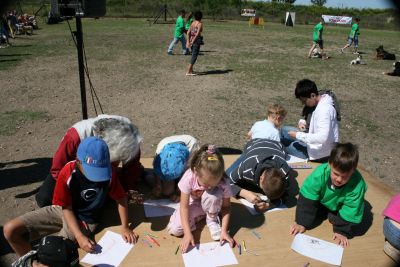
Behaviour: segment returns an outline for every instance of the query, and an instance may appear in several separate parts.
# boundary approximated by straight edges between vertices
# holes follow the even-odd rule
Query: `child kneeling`
[[[367,186],[361,174],[356,170],[359,157],[357,146],[350,143],[337,143],[331,152],[328,162],[317,167],[305,180],[301,188],[296,210],[295,222],[292,226],[290,232],[292,234],[302,233],[313,227],[321,214],[327,213],[329,221],[333,226],[333,239],[337,241],[339,245],[345,247],[349,245],[348,239],[354,235],[354,227],[360,224],[363,218],[364,208],[364,196],[367,189]]]
[[[171,217],[167,229],[170,234],[176,236],[184,236],[180,246],[182,252],[185,253],[188,249],[190,245],[195,246],[194,239],[192,232],[196,229],[196,224],[206,217],[206,222],[213,240],[228,241],[232,247],[234,242],[228,231],[230,215],[230,198],[232,194],[228,180],[224,176],[224,161],[222,155],[216,149],[215,145],[203,145],[199,150],[194,153],[190,160],[189,164],[190,168],[185,173],[178,184],[181,193],[180,206]],[[219,222],[219,213],[221,213],[222,223],[222,228]]]

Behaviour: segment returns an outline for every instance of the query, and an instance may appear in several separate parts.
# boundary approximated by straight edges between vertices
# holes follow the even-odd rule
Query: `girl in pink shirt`
[[[400,264],[400,194],[397,194],[392,198],[383,212],[384,217],[385,215],[383,226],[383,230],[385,238],[384,251],[387,255],[391,257],[394,261]]]
[[[170,234],[176,236],[184,236],[180,246],[182,253],[186,252],[190,245],[195,247],[194,238],[192,233],[196,228],[196,224],[206,217],[206,222],[213,240],[222,242],[227,241],[233,246],[234,242],[228,231],[230,215],[230,198],[232,195],[229,183],[225,177],[224,166],[224,161],[222,155],[214,145],[203,145],[200,149],[193,154],[189,162],[189,168],[185,173],[178,184],[181,193],[180,202],[180,206],[171,217],[167,229]],[[222,227],[220,223],[219,215],[222,219]]]

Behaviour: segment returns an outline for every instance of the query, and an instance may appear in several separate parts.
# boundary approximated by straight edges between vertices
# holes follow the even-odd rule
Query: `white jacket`
[[[309,133],[297,132],[296,137],[299,140],[307,144],[307,150],[310,160],[318,159],[329,156],[332,149],[335,143],[339,141],[339,131],[337,119],[336,115],[336,111],[333,105],[333,99],[327,94],[321,95],[321,96],[316,108],[312,115],[310,123]]]

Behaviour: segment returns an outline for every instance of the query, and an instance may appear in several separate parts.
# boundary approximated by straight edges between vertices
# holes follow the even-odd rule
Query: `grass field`
[[[312,25],[289,28],[279,24],[266,23],[265,28],[250,27],[244,22],[225,21],[221,22],[204,21],[204,50],[195,66],[195,70],[207,74],[194,77],[185,77],[185,69],[190,58],[179,55],[180,49],[179,44],[175,49],[176,56],[167,56],[166,49],[172,39],[173,25],[149,25],[145,20],[135,19],[109,19],[83,20],[86,53],[92,80],[106,113],[127,115],[138,125],[145,138],[142,149],[143,155],[149,157],[154,154],[156,143],[165,136],[184,132],[196,136],[203,142],[214,142],[221,146],[241,149],[245,141],[244,136],[253,122],[263,118],[267,104],[271,102],[281,102],[288,110],[287,124],[295,125],[300,115],[301,107],[293,93],[296,82],[300,79],[307,78],[314,80],[320,89],[333,89],[339,97],[342,109],[342,121],[340,126],[341,140],[360,144],[361,164],[379,178],[399,189],[399,176],[400,142],[396,134],[400,128],[399,95],[400,78],[384,76],[382,72],[391,70],[393,61],[378,61],[373,59],[375,48],[382,44],[387,51],[400,55],[400,35],[398,31],[364,29],[361,22],[360,50],[367,65],[349,66],[350,61],[356,57],[352,53],[339,54],[338,49],[346,43],[349,27],[325,26],[324,38],[326,50],[331,59],[325,61],[305,58],[311,43]],[[0,80],[2,95],[0,102],[0,124],[7,112],[38,112],[47,118],[26,121],[26,127],[37,129],[30,135],[31,140],[44,140],[43,149],[14,153],[16,147],[29,143],[30,138],[19,144],[26,131],[17,128],[13,136],[0,136],[4,151],[1,156],[1,161],[18,160],[43,156],[51,156],[65,130],[80,119],[79,87],[76,52],[67,23],[55,25],[40,24],[41,29],[32,36],[18,36],[11,47],[0,50]],[[88,92],[88,99],[90,116],[95,116]],[[70,26],[75,29],[74,20]]]

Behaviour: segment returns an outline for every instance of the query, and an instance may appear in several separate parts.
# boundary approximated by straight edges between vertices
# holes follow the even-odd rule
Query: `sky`
[[[327,0],[327,3],[324,5],[328,7],[353,8],[379,8],[377,9],[393,8],[394,6],[390,0]],[[307,5],[311,4],[311,0],[296,0],[295,5]]]

